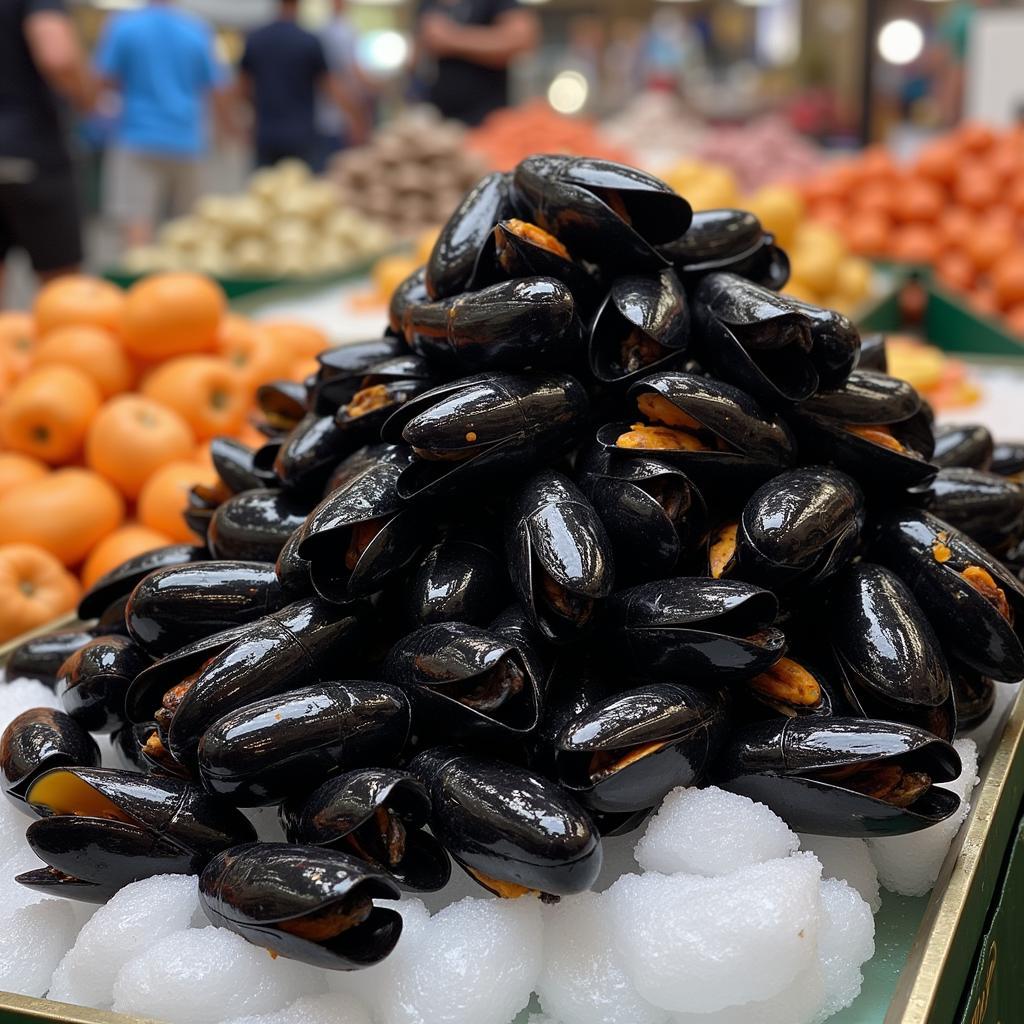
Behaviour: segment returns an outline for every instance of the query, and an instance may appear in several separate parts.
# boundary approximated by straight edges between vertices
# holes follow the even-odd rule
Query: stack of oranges
[[[940,283],[967,295],[972,306],[982,315],[1002,315],[1011,331],[1024,336],[1024,127],[1001,132],[983,124],[967,123],[923,148],[912,163],[902,165],[883,147],[871,147],[856,159],[837,161],[803,185],[804,196],[813,217],[840,231],[852,249],[864,256],[932,266]]]
[[[329,344],[322,332],[305,324],[288,322],[257,324],[227,312],[224,294],[211,279],[187,272],[149,276],[126,292],[103,280],[82,276],[64,277],[42,288],[31,313],[0,313],[0,643],[75,607],[80,591],[126,558],[169,543],[194,541],[181,517],[192,485],[216,480],[208,449],[212,437],[231,434],[255,445],[263,440],[249,421],[258,385],[279,378],[303,379],[316,366],[314,356]]]

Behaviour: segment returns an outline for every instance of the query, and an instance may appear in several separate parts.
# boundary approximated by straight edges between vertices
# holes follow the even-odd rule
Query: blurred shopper
[[[199,194],[201,164],[208,151],[207,102],[223,84],[225,74],[216,59],[212,32],[202,20],[177,8],[168,0],[151,0],[147,7],[115,16],[108,23],[99,44],[95,64],[107,83],[119,91],[123,106],[105,172],[105,209],[122,229],[124,245],[131,247],[149,242],[163,213],[182,214],[190,210]]]
[[[539,25],[535,15],[521,6],[518,0],[421,0],[418,19],[417,49],[436,60],[436,72],[427,97],[446,116],[456,118],[470,125],[479,124],[491,111],[509,104],[508,67],[514,59],[534,49],[539,41]]]
[[[240,65],[239,89],[252,102],[255,118],[256,164],[265,167],[288,157],[301,159],[312,167],[320,165],[320,146],[315,117],[317,95],[324,94],[342,113],[347,114],[353,142],[363,141],[368,117],[347,86],[331,74],[320,39],[297,24],[298,0],[280,0],[278,18],[249,34]]]
[[[3,264],[10,249],[25,249],[38,276],[44,280],[76,269],[82,258],[80,212],[75,180],[62,117],[60,96],[85,110],[91,106],[97,89],[62,0],[0,0],[0,301],[3,294]]]

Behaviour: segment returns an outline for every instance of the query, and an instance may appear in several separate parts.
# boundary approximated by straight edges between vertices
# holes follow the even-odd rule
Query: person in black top
[[[315,167],[320,146],[315,120],[315,100],[318,92],[323,92],[348,115],[355,142],[365,137],[367,121],[365,111],[330,72],[320,40],[296,24],[298,0],[281,0],[278,18],[248,35],[240,65],[239,88],[252,101],[255,117],[256,165],[265,167],[287,157],[296,157]]]
[[[0,294],[2,298],[3,263],[10,250],[19,247],[27,251],[38,276],[44,280],[76,269],[82,258],[80,214],[70,154],[66,141],[60,96],[87,110],[94,104],[98,86],[89,69],[62,0],[0,0]]]
[[[534,49],[539,39],[539,26],[535,15],[519,5],[518,0],[421,0],[418,18],[417,44],[420,50],[436,60],[436,76],[429,89],[429,99],[445,116],[455,118],[469,125],[477,125],[492,111],[508,104],[508,67],[513,59]]]

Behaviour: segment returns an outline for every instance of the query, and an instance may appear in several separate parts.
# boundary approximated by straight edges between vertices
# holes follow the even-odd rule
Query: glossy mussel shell
[[[738,726],[730,735],[716,764],[717,783],[769,806],[795,830],[815,834],[866,838],[909,833],[928,827],[951,816],[960,805],[955,793],[932,785],[908,807],[901,808],[845,786],[841,780],[823,778],[821,772],[882,767],[891,764],[927,774],[933,783],[950,781],[960,775],[961,762],[953,746],[920,728],[896,722],[858,718],[800,718],[776,719]]]
[[[336,424],[333,413],[326,415],[307,413],[289,433],[277,451],[273,462],[274,482],[290,489],[302,488],[318,492],[322,489],[332,469],[351,446],[346,447],[347,437],[345,429]]]
[[[299,552],[299,547],[304,537],[304,525],[295,530],[282,549],[275,564],[275,572],[281,587],[282,601],[288,603],[312,596],[313,591],[308,560],[302,557]]]
[[[404,328],[406,311],[412,305],[430,301],[430,296],[425,285],[425,267],[420,267],[401,282],[392,294],[389,305],[388,317],[389,329],[395,334],[405,339]]]
[[[106,733],[114,731],[126,722],[125,702],[127,690],[138,674],[151,663],[151,658],[129,637],[114,635],[93,639],[69,657],[62,668],[57,690],[65,711],[89,732]]]
[[[990,467],[994,452],[994,440],[988,428],[979,424],[946,424],[935,428],[934,432],[935,444],[931,462],[942,469],[956,467],[986,470]]]
[[[1014,477],[1020,481],[1024,480],[1024,443],[999,443],[994,446],[990,468],[991,472],[1003,476]]]
[[[255,460],[255,451],[249,446],[233,438],[220,436],[212,439],[210,443],[210,456],[221,482],[233,493],[272,486],[276,483],[273,473],[257,467]]]
[[[311,410],[321,415],[334,412],[339,406],[348,402],[363,385],[364,375],[373,366],[409,354],[403,338],[386,335],[380,338],[334,347],[316,356],[320,366],[317,374]]]
[[[403,888],[413,891],[437,891],[447,883],[451,870],[449,857],[440,844],[424,827],[429,823],[431,811],[430,798],[422,782],[410,773],[388,768],[361,768],[330,778],[307,796],[282,805],[281,816],[288,842],[318,846],[327,846],[363,860],[393,877]],[[380,849],[379,819],[382,814],[399,822],[404,832],[400,849],[391,857]],[[366,832],[376,832],[376,842],[367,841]]]
[[[391,953],[402,931],[402,917],[396,910],[374,906],[372,899],[396,900],[401,893],[393,880],[360,861],[328,848],[272,843],[248,843],[223,851],[209,862],[199,879],[200,903],[209,921],[277,954],[329,970],[355,970],[375,964]],[[329,938],[315,938],[329,921],[332,908],[338,910],[338,932]],[[349,912],[365,900],[370,904],[365,918]]]
[[[829,593],[830,640],[847,697],[856,710],[870,718],[888,718],[918,726],[950,741],[957,727],[951,689],[950,673],[936,633],[907,586],[892,571],[868,562],[859,562],[847,568],[835,581]]]
[[[607,603],[607,623],[603,634],[625,669],[638,674],[674,679],[682,677],[716,684],[744,679],[764,671],[783,655],[786,645],[784,634],[773,626],[779,609],[776,597],[769,591],[741,581],[683,577],[641,584],[613,595]]]
[[[956,529],[927,512],[908,509],[891,513],[880,522],[873,556],[897,573],[908,585],[943,642],[948,656],[955,662],[1000,682],[1015,682],[1024,677],[1024,648],[1021,634],[1024,629],[1024,584],[994,557]],[[1010,620],[962,575],[967,570],[973,576],[978,569],[985,573],[1002,595]]]
[[[296,381],[286,380],[278,380],[260,386],[256,393],[256,402],[266,421],[261,427],[262,431],[271,435],[291,430],[302,418],[308,410],[308,394],[304,384]]]
[[[272,564],[265,562],[218,560],[159,569],[149,574],[134,588],[126,608],[126,619],[131,636],[152,656],[166,655],[200,638],[260,617],[275,609],[279,605],[280,587]]]
[[[164,873],[196,874],[221,849],[256,838],[253,828],[237,809],[189,783],[176,779],[119,770],[92,768],[54,768],[36,778],[25,795],[29,806],[41,819],[28,827],[26,840],[49,867],[21,874],[17,881],[42,891],[92,902],[105,902],[121,887],[133,881]]]
[[[831,390],[842,386],[859,363],[862,343],[859,331],[850,319],[840,312],[800,300],[791,300],[792,304],[809,318],[812,344],[811,359],[819,378],[819,388]]]
[[[13,648],[4,665],[6,678],[12,680],[24,678],[34,680],[54,688],[64,662],[81,647],[97,636],[106,634],[104,627],[97,626],[87,628],[83,627],[57,631],[30,638]]]
[[[601,841],[588,815],[560,786],[533,772],[508,763],[461,752],[454,748],[435,748],[417,756],[408,768],[425,782],[432,804],[431,830],[456,861],[486,887],[501,895],[521,895],[523,890],[555,895],[568,895],[589,890],[596,879],[601,867]]]
[[[239,493],[218,506],[210,521],[207,533],[208,546],[213,557],[219,559],[243,559],[273,563],[292,532],[304,521],[311,505],[282,490],[264,488]]]

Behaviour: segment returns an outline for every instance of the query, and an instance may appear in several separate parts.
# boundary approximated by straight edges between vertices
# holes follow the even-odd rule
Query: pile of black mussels
[[[399,940],[401,916],[375,901],[444,887],[454,863],[498,896],[555,898],[589,889],[601,868],[601,837],[635,829],[671,789],[711,781],[764,802],[800,831],[843,836],[895,835],[927,827],[955,813],[959,797],[938,785],[959,775],[954,733],[990,713],[994,682],[1024,677],[1024,486],[1024,448],[998,447],[980,427],[934,430],[930,410],[910,385],[886,375],[884,338],[861,336],[846,316],[781,295],[789,262],[754,216],[734,209],[693,213],[685,199],[645,172],[597,160],[540,155],[480,181],[445,226],[426,265],[395,292],[384,337],[326,352],[315,377],[261,389],[265,446],[255,451],[225,438],[212,445],[221,483],[193,491],[187,518],[198,540],[132,559],[100,581],[81,601],[82,628],[28,641],[13,653],[7,672],[54,684],[64,710],[38,709],[15,718],[0,742],[4,792],[35,816],[26,837],[47,866],[18,876],[25,886],[99,903],[128,882],[162,872],[196,873],[209,919],[277,952],[329,968],[353,969],[380,961]],[[287,843],[261,843],[241,808],[277,804]],[[103,769],[92,733],[111,733],[126,767]]]

